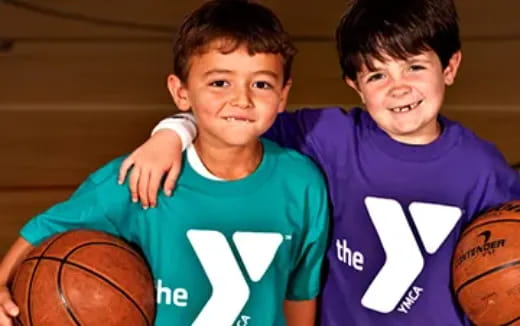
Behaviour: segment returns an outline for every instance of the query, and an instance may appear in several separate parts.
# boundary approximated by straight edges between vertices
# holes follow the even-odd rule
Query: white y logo
[[[202,230],[188,230],[187,236],[207,276],[212,287],[212,295],[192,325],[196,326],[219,325],[232,325],[239,315],[249,298],[250,290],[230,247],[224,235],[218,231]],[[240,232],[234,232],[233,241],[243,263],[250,278],[254,282],[260,281],[272,262],[283,239],[282,235],[278,233]]]
[[[386,255],[386,261],[364,295],[361,302],[364,307],[383,313],[388,313],[393,311],[407,290],[419,275],[424,267],[424,259],[401,206],[396,200],[383,198],[367,197],[365,203],[369,214],[378,234]],[[414,202],[409,205],[409,210],[420,237],[428,254],[434,254],[439,248],[455,226],[462,214],[461,210],[457,207],[426,203]]]

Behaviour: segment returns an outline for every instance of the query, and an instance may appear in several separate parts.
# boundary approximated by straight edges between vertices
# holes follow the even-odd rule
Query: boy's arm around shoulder
[[[164,175],[167,174],[163,182],[163,190],[166,195],[171,195],[179,174],[182,163],[182,150],[191,144],[197,133],[196,121],[192,114],[180,113],[160,121],[154,129],[150,138],[133,152],[121,165],[119,175],[119,182],[123,183],[129,173],[129,183],[133,202],[140,201],[144,208],[157,206],[157,193]],[[345,129],[345,123],[342,123],[348,115],[339,108],[331,108],[329,109],[303,109],[290,113],[286,112],[279,115],[273,125],[263,136],[283,146],[297,150],[316,159],[321,146],[326,146],[327,140],[322,139],[334,134],[329,129]],[[331,126],[334,122],[339,126]]]
[[[182,151],[188,147],[193,141],[197,133],[195,118],[191,113],[180,113],[160,121],[157,126],[153,129],[151,137],[128,156],[121,165],[119,172],[119,183],[123,184],[129,172],[129,185],[133,202],[141,201],[143,208],[155,207],[157,202],[157,194],[164,174],[167,174],[163,184],[163,190],[166,195],[170,197],[178,177],[182,163]]]
[[[336,132],[342,129],[348,128],[346,121],[351,120],[351,116],[340,108],[335,107],[333,108],[316,108],[312,109],[308,108],[300,109],[293,112],[284,112],[278,115],[274,123],[271,127],[263,136],[277,143],[281,146],[293,149],[299,152],[311,157],[316,160],[323,148],[328,142],[328,138]]]

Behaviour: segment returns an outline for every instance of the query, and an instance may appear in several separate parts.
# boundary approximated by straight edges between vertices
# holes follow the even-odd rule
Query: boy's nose
[[[249,91],[249,89],[240,87],[235,90],[231,103],[233,106],[245,109],[248,108],[252,107],[252,103]]]
[[[410,93],[411,91],[411,87],[402,84],[400,85],[396,85],[390,89],[390,94],[393,97],[401,97]]]

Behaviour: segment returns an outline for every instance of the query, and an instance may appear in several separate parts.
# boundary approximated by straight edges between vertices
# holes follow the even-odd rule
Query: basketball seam
[[[77,319],[68,301],[63,292],[61,278],[63,266],[63,261],[61,261],[59,266],[58,273],[56,280],[56,284],[61,302],[62,302],[65,307],[66,310],[69,315],[74,321],[77,325],[81,325],[80,321]]]
[[[31,305],[31,298],[33,282],[35,277],[35,275],[40,263],[40,260],[38,260],[35,265],[30,279],[29,284],[27,298],[27,309],[29,322],[29,326],[33,326],[32,316]],[[53,239],[55,240],[50,241],[46,248],[42,251],[39,257],[42,257],[57,240],[66,235],[65,233],[55,237],[57,238]]]
[[[503,264],[488,270],[485,272],[475,276],[465,282],[458,287],[455,292],[457,297],[458,297],[462,289],[475,281],[488,275],[499,271],[512,266],[520,265],[520,260],[516,260],[505,264]]]
[[[520,316],[519,316],[514,319],[500,326],[509,326],[513,324],[515,322],[520,320]]]
[[[495,223],[505,222],[509,222],[520,223],[520,220],[516,219],[502,219],[498,220],[495,220],[487,222],[473,226],[467,230],[464,231],[461,236],[459,240],[459,242],[463,238],[469,233],[475,229],[476,229],[483,226]]]
[[[134,252],[133,250],[121,245],[109,242],[103,241],[99,241],[97,242],[91,242],[83,243],[77,247],[74,247],[74,249],[84,247],[88,245],[109,245],[117,247],[124,250],[140,260],[143,260],[141,256]],[[33,260],[38,257],[44,257],[42,256],[36,256],[32,257],[26,258],[21,262],[24,263]],[[42,255],[46,252],[49,247],[49,245],[46,250],[42,252]],[[70,255],[69,251],[66,256]],[[51,244],[55,242],[56,241],[52,241]]]

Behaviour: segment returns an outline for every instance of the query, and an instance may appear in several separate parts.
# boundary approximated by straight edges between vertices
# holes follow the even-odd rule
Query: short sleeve
[[[117,168],[120,163],[120,159],[107,165],[90,176],[76,191],[69,199],[53,206],[44,212],[32,218],[20,231],[20,235],[32,245],[36,245],[53,235],[70,230],[84,228],[102,231],[127,238],[131,237],[130,223],[125,220],[130,216],[128,212],[131,204],[129,197],[128,188],[117,184]]]

